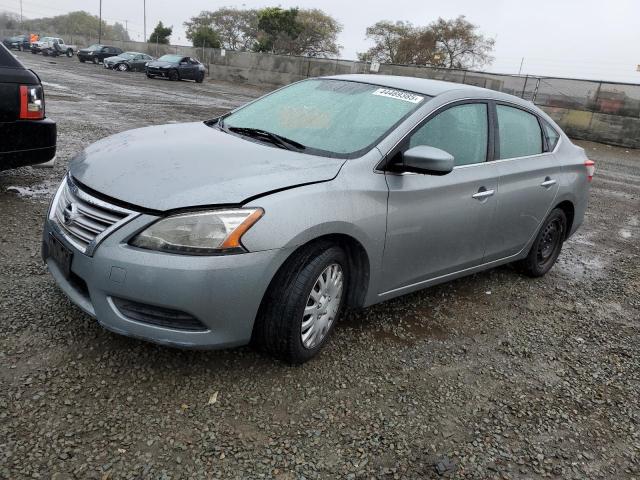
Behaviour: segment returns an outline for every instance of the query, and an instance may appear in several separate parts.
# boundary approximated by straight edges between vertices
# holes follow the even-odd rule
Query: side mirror
[[[454,167],[454,157],[446,151],[430,146],[421,145],[408,149],[403,155],[403,163],[396,166],[402,171],[433,175],[444,175],[450,173]]]

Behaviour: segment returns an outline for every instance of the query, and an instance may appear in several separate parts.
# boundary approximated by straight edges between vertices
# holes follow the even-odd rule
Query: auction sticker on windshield
[[[409,92],[398,90],[386,88],[379,88],[373,92],[373,95],[388,97],[413,103],[420,103],[424,98],[424,97]]]

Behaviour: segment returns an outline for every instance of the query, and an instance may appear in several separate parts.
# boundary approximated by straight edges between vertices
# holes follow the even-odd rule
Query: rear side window
[[[548,149],[550,152],[554,150],[559,140],[560,136],[558,132],[545,121],[543,121],[543,126],[545,133],[547,137]]]
[[[452,155],[456,166],[481,163],[486,161],[488,134],[487,105],[483,103],[474,103],[455,106],[447,109],[430,120],[411,136],[409,147],[424,145],[435,147],[443,150]]]
[[[497,111],[500,145],[500,159],[507,159],[541,154],[543,150],[542,134],[538,120],[536,116],[518,108],[501,105],[496,105]]]

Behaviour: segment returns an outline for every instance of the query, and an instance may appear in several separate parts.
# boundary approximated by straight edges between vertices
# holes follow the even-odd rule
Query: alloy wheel
[[[301,340],[304,347],[308,349],[314,348],[323,341],[335,320],[340,308],[344,283],[344,276],[342,268],[338,263],[332,263],[324,269],[315,282],[308,297],[304,311],[301,326]]]

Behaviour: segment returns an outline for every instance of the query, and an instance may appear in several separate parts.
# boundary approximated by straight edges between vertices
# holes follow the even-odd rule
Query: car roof
[[[6,67],[7,68],[21,69],[25,69],[21,62],[3,45],[5,44],[0,43],[0,68]]]
[[[434,97],[449,92],[454,92],[462,98],[488,98],[508,101],[514,103],[531,106],[531,103],[514,96],[493,90],[475,86],[451,82],[415,77],[372,74],[346,74],[323,77],[324,78],[349,81],[353,81],[414,92]]]

